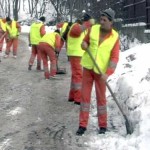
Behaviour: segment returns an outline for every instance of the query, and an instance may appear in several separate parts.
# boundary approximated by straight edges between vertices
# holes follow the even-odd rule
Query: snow
[[[124,123],[122,115],[117,107],[110,94],[107,90],[108,110],[108,132],[104,135],[97,135],[96,132],[89,134],[89,141],[84,144],[91,148],[88,149],[93,150],[149,150],[150,146],[150,65],[149,61],[150,51],[150,43],[146,44],[135,45],[135,42],[133,47],[126,51],[120,53],[120,59],[117,68],[115,72],[108,80],[110,86],[114,92],[120,105],[123,106],[123,109],[126,114],[128,118],[131,122],[134,130],[133,134],[129,135],[126,134],[125,123]],[[97,112],[95,98],[95,91],[93,88],[92,97],[92,101],[90,119],[89,123],[88,128],[97,128],[97,119],[96,114]],[[29,28],[23,25],[22,30],[24,32],[29,32]],[[47,27],[47,31],[52,31],[56,27]]]
[[[150,47],[150,43],[147,44],[141,44],[130,49],[124,52],[120,52],[120,59],[117,68],[115,72],[108,80],[109,84],[114,92],[121,106],[125,107],[123,110],[125,111],[129,119],[132,123],[134,130],[133,135],[126,135],[126,132],[121,132],[123,131],[118,128],[122,128],[118,121],[116,127],[119,131],[111,132],[111,130],[103,136],[97,136],[91,137],[91,147],[99,148],[103,150],[109,149],[114,150],[148,150],[150,146],[150,108],[150,69],[149,58],[150,50],[149,52]],[[116,113],[114,117],[111,115],[112,111],[112,106],[114,102],[108,91],[107,90],[108,110],[108,123],[112,119],[120,121],[119,117]],[[97,117],[92,117],[90,124],[95,124]],[[96,114],[96,104],[91,112]],[[95,98],[95,93],[93,88],[93,101]]]
[[[29,33],[30,29],[30,26],[25,25],[21,27],[21,29],[22,33]],[[55,30],[56,28],[56,26],[46,26],[46,32],[51,32]]]

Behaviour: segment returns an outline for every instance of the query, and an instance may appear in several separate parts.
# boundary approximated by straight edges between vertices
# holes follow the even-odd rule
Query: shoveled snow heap
[[[113,100],[108,90],[107,92],[108,110],[108,132],[104,135],[96,135],[94,131],[94,133],[90,133],[91,139],[87,144],[93,149],[106,150],[149,150],[150,146],[150,44],[143,44],[132,48],[127,51],[120,53],[120,58],[115,74],[111,76],[108,80],[110,86],[114,92],[119,102],[129,119],[132,123],[134,130],[133,135],[127,135],[126,132],[125,123],[123,118],[116,104]],[[92,97],[92,106],[90,120],[88,128],[97,128],[97,119],[96,115],[97,111],[95,99],[95,91],[93,88]]]

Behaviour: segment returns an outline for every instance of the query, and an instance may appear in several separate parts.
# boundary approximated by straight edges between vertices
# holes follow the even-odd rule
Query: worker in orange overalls
[[[2,52],[4,40],[6,36],[6,19],[4,18],[0,18],[0,56],[2,56]]]
[[[105,83],[108,77],[109,76],[114,73],[116,67],[118,62],[119,56],[120,45],[119,42],[119,36],[117,32],[113,29],[113,22],[115,14],[115,12],[111,9],[107,9],[101,13],[100,20],[100,24],[93,25],[88,31],[88,32],[82,44],[82,47],[85,51],[81,61],[81,66],[82,64],[83,69],[82,92],[82,96],[80,108],[79,125],[79,127],[76,133],[78,135],[83,135],[86,130],[88,123],[90,109],[91,95],[92,87],[94,82],[95,87],[97,104],[97,114],[98,118],[99,134],[105,134],[105,133],[107,129],[107,118],[106,97],[105,93],[106,91],[106,83]],[[99,73],[93,62],[90,57],[90,56],[86,50],[88,49],[91,53],[102,73]]]
[[[55,77],[57,69],[56,62],[57,61],[56,54],[60,52],[61,42],[61,37],[59,33],[61,32],[58,30],[53,31],[55,32],[45,34],[41,39],[39,43],[38,49],[39,47],[40,54],[42,58],[44,67],[44,73],[45,79],[47,79]],[[48,62],[50,59],[50,70],[49,72]]]
[[[10,52],[11,46],[13,46],[13,58],[17,58],[18,41],[18,37],[21,31],[21,27],[19,23],[18,24],[15,20],[11,20],[11,19],[10,17],[6,17],[6,34],[7,32],[6,36],[6,40],[7,44],[6,45],[6,49],[4,58],[7,58],[8,57]]]
[[[78,21],[72,25],[68,33],[67,40],[67,55],[69,58],[69,60],[71,68],[71,81],[69,94],[68,101],[70,102],[74,102],[74,104],[80,105],[81,99],[81,95],[82,71],[82,67],[80,63],[82,56],[84,52],[82,48],[81,49],[81,44],[86,34],[86,29],[92,26],[92,22],[90,22],[91,16],[90,16],[87,14],[85,14],[85,15],[82,21],[83,21],[82,25],[80,21]]]
[[[45,17],[43,16],[38,19],[40,20],[35,21],[37,22],[32,23],[30,30],[29,37],[29,46],[30,44],[32,46],[32,50],[31,55],[29,61],[28,71],[29,69],[30,71],[32,67],[35,59],[37,55],[37,64],[36,68],[37,70],[41,70],[41,58],[38,48],[39,42],[44,35],[46,34],[44,22],[45,22]]]

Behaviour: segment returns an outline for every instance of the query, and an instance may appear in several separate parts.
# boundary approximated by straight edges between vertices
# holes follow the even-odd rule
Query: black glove
[[[56,53],[54,54],[59,55],[59,52],[57,51],[54,52]]]

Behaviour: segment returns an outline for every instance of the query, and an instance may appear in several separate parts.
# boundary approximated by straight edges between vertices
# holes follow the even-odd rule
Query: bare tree
[[[63,20],[66,20],[68,15],[69,17],[70,15],[70,21],[72,21],[73,11],[74,13],[75,4],[77,0],[50,0],[51,3],[55,9],[56,13],[56,18],[58,23],[59,22]]]
[[[13,0],[13,16],[15,20],[18,20],[18,13],[20,9],[20,2],[21,4],[20,0]]]

